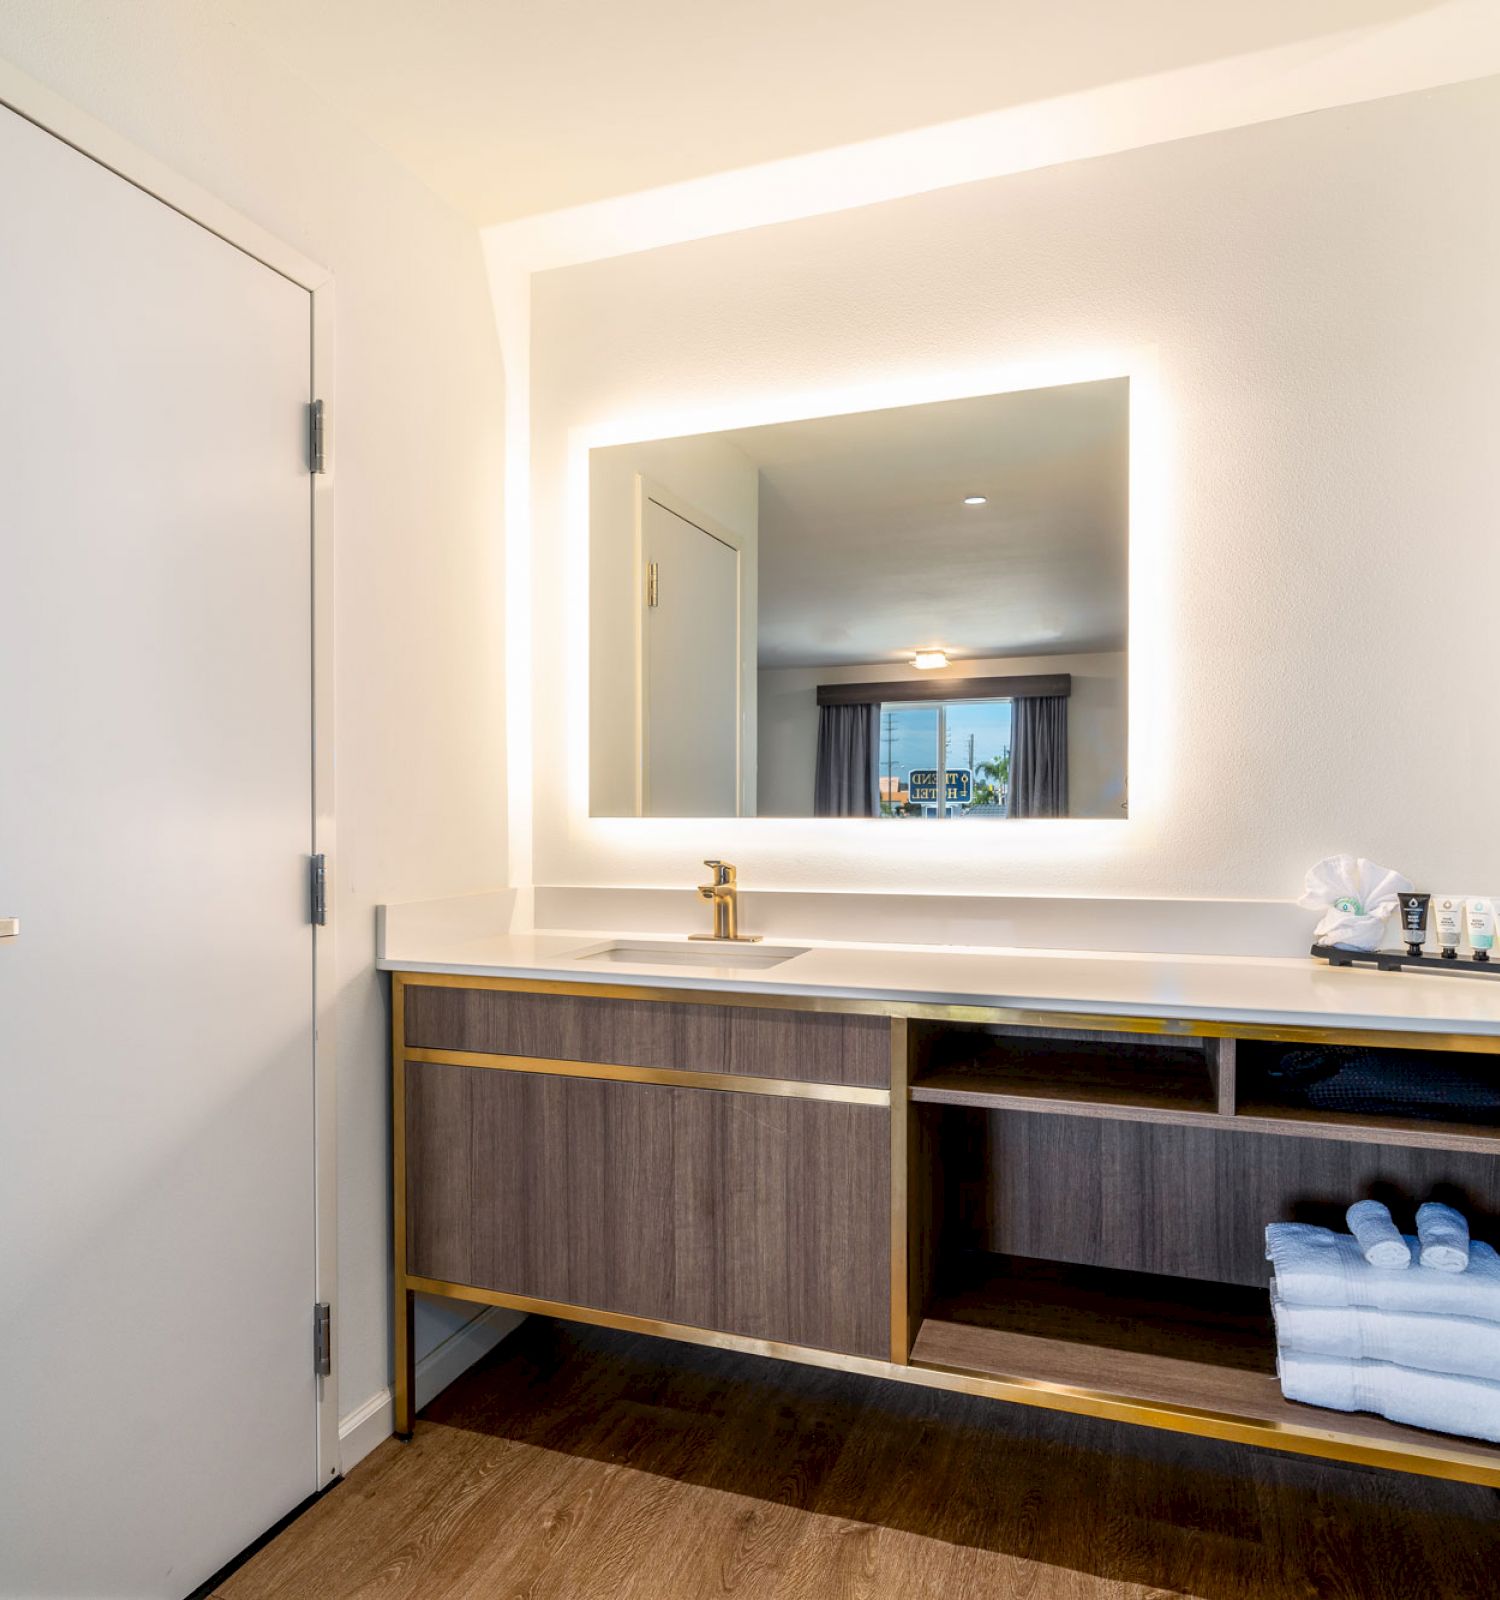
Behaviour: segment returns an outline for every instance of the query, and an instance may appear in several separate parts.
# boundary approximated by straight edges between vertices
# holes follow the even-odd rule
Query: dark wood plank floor
[[[533,1318],[424,1412],[412,1444],[389,1441],[216,1591],[220,1600],[687,1600],[728,1595],[743,1600],[1011,1600],[1096,1600],[1187,1595],[1210,1600],[1480,1600],[1500,1594],[1500,1496],[1493,1490],[1276,1454]]]

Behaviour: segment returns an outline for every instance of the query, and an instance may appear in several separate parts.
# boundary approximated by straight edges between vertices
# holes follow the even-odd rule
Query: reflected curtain
[[[1014,699],[1013,712],[1009,815],[1014,818],[1066,817],[1068,813],[1068,700],[1066,696],[1033,696]]]
[[[879,815],[878,753],[879,749],[879,702],[875,703],[825,705],[819,708],[815,780],[814,815],[822,817],[873,817]]]

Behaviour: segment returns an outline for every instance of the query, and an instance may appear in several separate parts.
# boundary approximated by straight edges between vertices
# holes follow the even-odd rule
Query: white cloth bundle
[[[1346,1221],[1366,1261],[1373,1266],[1394,1269],[1409,1267],[1412,1257],[1410,1248],[1396,1226],[1387,1207],[1376,1200],[1366,1199],[1349,1206],[1346,1215]]]
[[[1306,872],[1304,893],[1298,902],[1299,906],[1324,912],[1313,935],[1317,942],[1360,951],[1374,951],[1384,943],[1388,921],[1399,902],[1399,894],[1412,890],[1412,884],[1403,876],[1363,858],[1342,854],[1325,858]]]
[[[1463,1215],[1453,1208],[1439,1202],[1426,1202],[1418,1210],[1416,1219],[1422,1267],[1450,1273],[1465,1272],[1469,1267],[1471,1247],[1468,1224]]]
[[[1384,1310],[1471,1318],[1500,1323],[1500,1258],[1492,1247],[1477,1239],[1471,1243],[1468,1270],[1461,1273],[1384,1269],[1371,1266],[1364,1258],[1354,1237],[1307,1224],[1277,1223],[1266,1228],[1266,1251],[1276,1273],[1278,1291],[1287,1305],[1338,1306],[1368,1306]]]
[[[1282,1349],[1278,1352],[1278,1368],[1283,1392],[1289,1399],[1341,1411],[1369,1411],[1403,1424],[1500,1443],[1500,1386],[1477,1379],[1420,1371],[1379,1361],[1346,1360]]]
[[[1339,1359],[1380,1361],[1454,1376],[1478,1378],[1500,1383],[1500,1324],[1473,1318],[1378,1310],[1370,1307],[1299,1306],[1286,1303],[1274,1281],[1271,1294],[1278,1344],[1282,1350]]]

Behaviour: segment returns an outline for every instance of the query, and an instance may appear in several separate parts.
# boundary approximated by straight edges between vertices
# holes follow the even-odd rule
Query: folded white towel
[[[1467,1271],[1470,1259],[1470,1240],[1468,1224],[1464,1216],[1452,1207],[1436,1202],[1426,1202],[1418,1209],[1416,1220],[1420,1247],[1420,1265],[1424,1267],[1454,1273]]]
[[[1289,1399],[1340,1411],[1368,1411],[1411,1426],[1500,1442],[1500,1386],[1479,1380],[1417,1371],[1377,1361],[1348,1361],[1279,1348],[1278,1366],[1283,1394]]]
[[[1500,1382],[1500,1324],[1471,1318],[1382,1311],[1369,1307],[1294,1306],[1283,1300],[1277,1281],[1272,1280],[1271,1301],[1279,1346],[1293,1351],[1348,1360],[1375,1360],[1443,1374]]]
[[[1280,1294],[1288,1305],[1371,1306],[1384,1310],[1462,1316],[1500,1323],[1500,1256],[1483,1241],[1472,1242],[1469,1268],[1464,1274],[1382,1269],[1368,1265],[1352,1236],[1305,1224],[1279,1223],[1266,1228],[1267,1255],[1274,1265]]]
[[[1411,1250],[1395,1224],[1387,1207],[1379,1201],[1368,1199],[1351,1204],[1346,1213],[1347,1224],[1367,1262],[1376,1267],[1396,1269],[1408,1267],[1412,1259]]]

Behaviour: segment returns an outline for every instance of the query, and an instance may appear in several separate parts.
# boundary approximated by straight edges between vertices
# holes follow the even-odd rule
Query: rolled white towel
[[[1375,1360],[1453,1376],[1478,1378],[1500,1383],[1500,1324],[1466,1317],[1383,1311],[1370,1307],[1297,1306],[1286,1303],[1274,1279],[1270,1295],[1279,1345],[1287,1350],[1347,1360]]]
[[[1372,1199],[1366,1199],[1351,1205],[1346,1212],[1346,1221],[1365,1259],[1370,1265],[1381,1268],[1396,1269],[1408,1267],[1411,1261],[1411,1250],[1393,1220],[1387,1205]]]
[[[1426,1202],[1418,1209],[1416,1217],[1421,1266],[1451,1273],[1465,1272],[1468,1268],[1470,1259],[1470,1240],[1468,1224],[1463,1215],[1452,1207],[1436,1202]]]
[[[1477,1379],[1417,1371],[1383,1362],[1342,1360],[1279,1348],[1278,1367],[1283,1394],[1291,1400],[1345,1412],[1368,1411],[1400,1423],[1441,1432],[1500,1442],[1500,1386]]]
[[[1353,1237],[1308,1224],[1278,1223],[1266,1228],[1266,1254],[1274,1265],[1280,1294],[1289,1305],[1370,1306],[1385,1310],[1461,1316],[1500,1323],[1500,1256],[1484,1241],[1472,1241],[1469,1269],[1461,1274],[1374,1268],[1366,1263]]]

